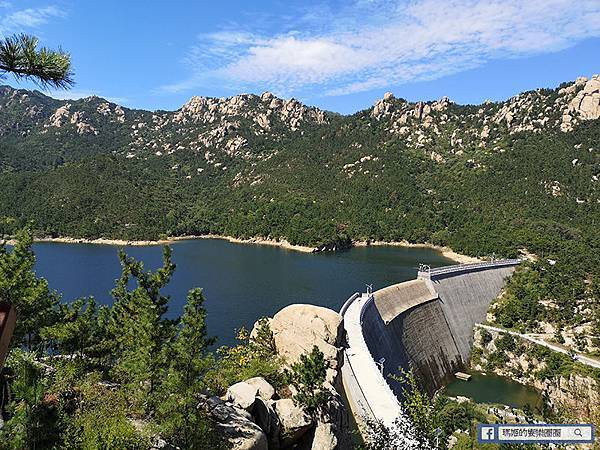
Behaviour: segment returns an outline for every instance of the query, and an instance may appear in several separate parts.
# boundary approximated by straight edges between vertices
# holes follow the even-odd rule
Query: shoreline
[[[132,240],[97,238],[92,239],[65,237],[60,237],[54,238],[50,237],[34,238],[34,242],[38,243],[41,242],[72,244],[85,244],[100,245],[123,246],[147,246],[168,245],[179,241],[203,239],[218,239],[238,244],[262,245],[279,247],[284,249],[306,253],[315,253],[315,248],[311,247],[291,244],[286,240],[276,240],[258,237],[246,239],[243,239],[230,236],[208,234],[206,235],[199,235],[179,236],[156,240]],[[443,256],[460,264],[464,264],[481,262],[481,259],[458,253],[450,248],[426,243],[412,243],[404,240],[402,241],[353,241],[353,247],[383,246],[411,248],[425,248],[434,250],[438,252]],[[8,245],[14,245],[15,239],[9,239],[5,241]]]
[[[353,241],[353,245],[357,247],[378,246],[403,247],[406,248],[423,248],[435,250],[443,256],[460,264],[466,264],[482,262],[482,259],[458,253],[448,247],[425,243],[411,243],[404,240],[402,241],[373,241],[369,242],[365,241]]]
[[[274,246],[290,250],[308,253],[314,253],[314,248],[310,247],[290,244],[287,240],[275,240],[263,238],[254,238],[246,239],[236,238],[231,236],[215,235],[207,234],[209,235],[194,235],[170,237],[166,239],[150,240],[134,240],[114,239],[100,238],[94,239],[63,237],[39,237],[32,239],[36,243],[52,243],[75,244],[105,245],[116,246],[157,246],[166,245],[181,241],[204,239],[219,239],[238,244],[248,244]],[[16,243],[15,239],[9,239],[4,241],[7,245],[13,245]]]

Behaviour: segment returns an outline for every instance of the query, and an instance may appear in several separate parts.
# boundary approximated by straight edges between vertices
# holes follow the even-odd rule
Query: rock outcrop
[[[289,364],[299,361],[300,355],[310,352],[315,345],[322,351],[331,368],[336,369],[341,365],[341,356],[339,351],[341,344],[343,330],[341,315],[327,308],[311,305],[295,304],[284,308],[275,315],[269,324],[272,330],[277,351]]]
[[[217,428],[229,442],[234,450],[268,450],[269,448],[266,434],[253,420],[252,416],[242,409],[227,403],[217,397],[202,397],[199,405],[216,423]]]
[[[583,86],[569,103],[568,110],[577,114],[584,120],[592,120],[600,118],[600,75],[594,75],[591,79],[584,81],[586,79],[579,79],[579,83],[574,86]]]
[[[493,331],[483,332],[480,328],[476,328],[474,334],[474,345],[478,350],[479,355],[473,363],[476,370],[490,370],[499,375],[511,378],[521,383],[531,385],[543,392],[548,400],[548,404],[558,410],[571,413],[576,417],[593,420],[591,413],[600,402],[600,383],[592,377],[579,373],[558,374],[540,379],[539,372],[548,368],[548,361],[532,350],[537,346],[529,341],[517,339],[520,345],[515,346],[518,351],[506,350],[507,362],[499,366],[489,367],[488,362],[491,355],[498,351],[497,345],[498,339],[504,334]],[[489,337],[484,339],[484,333]]]
[[[316,414],[310,414],[290,397],[296,391],[293,385],[278,393],[264,378],[254,377],[230,386],[222,399],[215,398],[205,399],[200,404],[214,419],[233,447],[237,449],[264,448],[280,450],[295,448],[309,450],[339,450],[352,448],[349,415],[340,392],[336,387],[341,359],[342,335],[341,316],[335,312],[326,308],[310,305],[290,305],[268,320],[277,352],[288,366],[298,361],[301,355],[307,353],[316,345],[324,354],[329,367],[327,379],[322,388],[329,392],[329,402]],[[251,338],[256,336],[258,322],[251,333]],[[241,438],[247,434],[247,439]]]

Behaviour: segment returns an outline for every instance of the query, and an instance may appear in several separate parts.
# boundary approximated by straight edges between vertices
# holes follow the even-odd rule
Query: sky
[[[58,98],[80,98],[94,94],[131,108],[176,110],[193,95],[221,97],[268,91],[282,97],[294,97],[307,104],[346,114],[368,108],[387,91],[411,101],[431,100],[446,96],[457,103],[470,104],[506,99],[525,90],[556,86],[564,81],[600,73],[600,0],[277,0],[162,1],[158,0],[0,0],[0,37],[22,32],[38,36],[43,45],[71,53],[76,85],[69,91],[50,91],[45,93]],[[9,77],[1,82],[24,88],[36,87],[30,83],[18,83]]]

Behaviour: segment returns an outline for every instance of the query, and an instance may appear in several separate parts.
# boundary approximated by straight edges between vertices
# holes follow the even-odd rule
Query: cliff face
[[[522,340],[517,337],[509,338],[504,334],[477,328],[474,334],[474,349],[472,363],[474,369],[480,371],[492,371],[497,374],[511,378],[518,382],[532,386],[542,391],[549,405],[562,415],[581,421],[590,421],[600,425],[598,405],[600,405],[600,380],[594,376],[594,371],[573,363],[568,357],[549,351],[526,340]]]

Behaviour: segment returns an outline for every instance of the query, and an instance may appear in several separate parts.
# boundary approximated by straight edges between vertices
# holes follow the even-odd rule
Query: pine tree
[[[35,257],[31,247],[33,242],[30,230],[26,229],[18,233],[15,244],[11,251],[5,244],[0,244],[0,301],[10,302],[15,306],[17,314],[17,321],[13,339],[13,346],[23,345],[30,350],[40,343],[40,332],[43,328],[54,324],[58,319],[57,308],[58,296],[50,291],[46,280],[37,277],[34,271]]]
[[[302,354],[299,361],[291,365],[291,370],[288,374],[289,380],[297,389],[297,393],[293,398],[296,403],[306,408],[309,413],[317,413],[326,404],[330,397],[330,393],[322,387],[326,377],[328,365],[321,350],[315,345],[309,353]]]
[[[67,88],[73,84],[70,55],[60,50],[56,51],[44,47],[38,48],[38,38],[29,35],[21,34],[0,39],[0,78],[4,78],[7,73],[11,73],[18,79],[31,79],[43,87]]]
[[[167,285],[175,269],[175,265],[171,261],[171,249],[165,246],[163,254],[163,266],[155,272],[145,271],[143,263],[135,260],[120,252],[119,256],[123,267],[121,276],[112,294],[115,300],[109,324],[106,344],[115,359],[112,371],[116,380],[124,385],[134,409],[141,413],[151,408],[153,395],[160,382],[161,373],[168,364],[168,356],[164,350],[174,337],[176,331],[174,322],[164,318],[167,308],[169,297],[161,294],[160,290]],[[134,281],[135,287],[130,289],[130,281]]]
[[[208,347],[214,343],[216,339],[208,337],[206,325],[206,311],[204,307],[204,297],[201,289],[194,289],[189,292],[183,315],[181,319],[180,330],[174,343],[169,349],[170,366],[162,387],[165,395],[161,396],[164,400],[158,405],[158,417],[163,431],[171,442],[185,449],[208,448],[207,444],[214,441],[209,421],[202,412],[198,410],[199,394],[207,388],[203,380],[204,376],[213,365],[213,359],[208,353]]]

